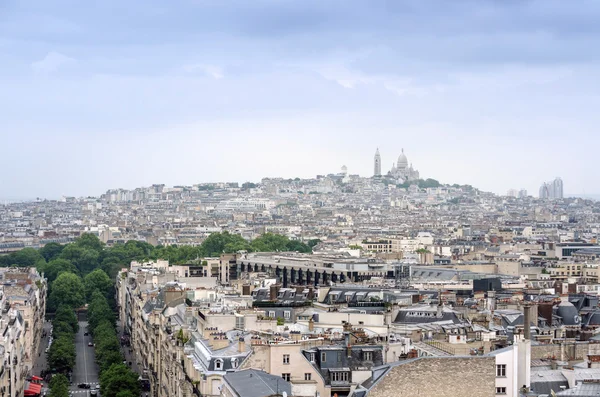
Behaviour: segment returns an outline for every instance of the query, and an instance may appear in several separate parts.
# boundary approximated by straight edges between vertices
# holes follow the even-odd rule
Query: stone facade
[[[448,397],[491,397],[495,396],[495,359],[491,357],[477,357],[436,357],[415,359],[392,367],[376,385],[368,393],[368,397],[406,397],[425,396]]]
[[[563,361],[580,360],[586,360],[590,350],[590,342],[576,342],[572,341],[570,342],[566,342],[553,344],[533,345],[531,348],[531,358],[534,359],[553,359],[552,358]]]
[[[32,375],[33,362],[38,355],[44,353],[38,351],[43,329],[46,304],[46,280],[40,276],[35,268],[5,268],[0,270],[0,395],[7,397],[15,397],[23,395],[26,378]]]

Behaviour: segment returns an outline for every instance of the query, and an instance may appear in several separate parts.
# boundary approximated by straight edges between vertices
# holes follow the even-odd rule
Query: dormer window
[[[223,360],[221,359],[216,359],[215,362],[215,370],[222,370],[223,368]]]
[[[231,359],[231,367],[235,369],[236,367],[237,369],[238,363],[238,359],[234,357],[234,358]]]

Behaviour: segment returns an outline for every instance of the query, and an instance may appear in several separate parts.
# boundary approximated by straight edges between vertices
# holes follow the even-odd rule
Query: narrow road
[[[78,388],[78,384],[83,383],[88,383],[93,387],[99,384],[99,380],[98,375],[100,370],[95,362],[95,348],[92,346],[88,346],[88,342],[92,342],[92,337],[84,335],[87,331],[87,321],[79,321],[79,330],[75,338],[76,356],[76,363],[72,375],[72,384],[70,388],[74,395],[84,396],[89,395],[89,389],[82,389]]]

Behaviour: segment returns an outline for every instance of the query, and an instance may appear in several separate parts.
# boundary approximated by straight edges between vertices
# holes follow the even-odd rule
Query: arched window
[[[231,359],[231,367],[235,369],[236,367],[237,369],[238,363],[238,359],[234,357],[234,358]]]
[[[223,368],[223,360],[221,359],[216,359],[215,362],[215,370],[222,370]]]

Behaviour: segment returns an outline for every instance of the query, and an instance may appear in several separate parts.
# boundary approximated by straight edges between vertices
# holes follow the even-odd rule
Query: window
[[[288,319],[289,320],[291,316],[290,313],[290,311],[284,311],[284,319]]]
[[[337,361],[340,362],[342,361],[342,352],[337,352]]]
[[[273,318],[275,318],[275,311],[269,311],[268,317]]]
[[[282,373],[282,377],[284,380],[289,382],[291,378],[291,374],[289,373]]]
[[[497,396],[499,394],[506,394],[506,387],[496,387],[496,392]]]
[[[327,357],[325,352],[322,352],[321,355],[321,362],[325,362],[326,361],[326,357]]]
[[[238,359],[236,358],[232,358],[231,361],[231,365],[233,369],[237,368],[238,364]]]
[[[283,357],[283,364],[289,364],[290,362],[290,355],[288,354],[284,354]]]
[[[363,354],[363,360],[368,361],[372,361],[373,357],[373,353],[370,351],[364,351]]]
[[[331,377],[331,381],[336,382],[348,382],[349,377],[348,376],[348,372],[332,372]]]
[[[309,381],[310,379],[311,381],[311,373],[305,373],[305,377],[304,375],[305,380]]]
[[[242,329],[242,331],[245,327],[245,317],[241,316],[236,316],[236,328],[238,329]]]
[[[506,377],[506,365],[504,364],[499,364],[501,365],[496,365],[496,377]]]
[[[309,354],[309,361],[313,363],[315,362],[315,353],[311,352]]]
[[[216,360],[215,361],[215,370],[222,370],[223,366],[223,362],[222,359],[218,359]]]

